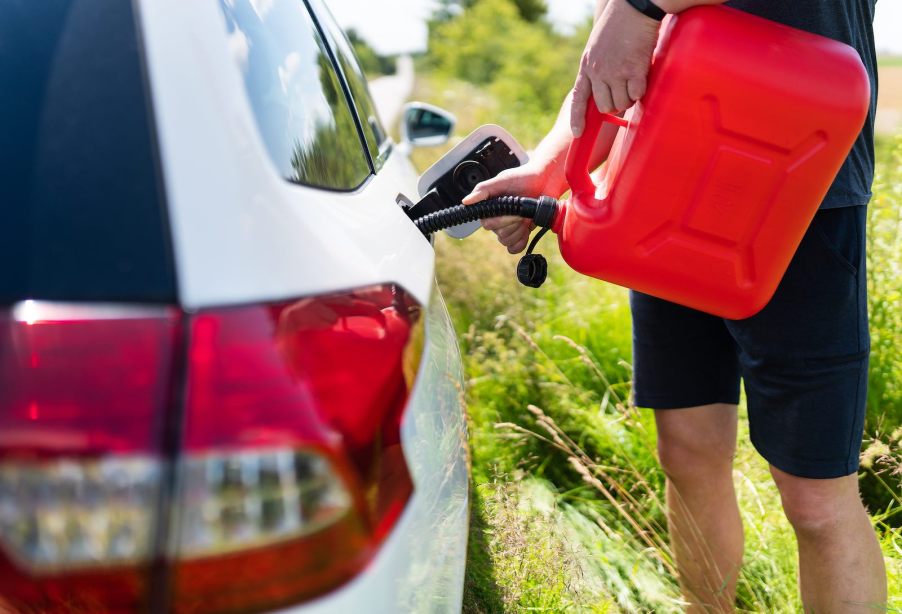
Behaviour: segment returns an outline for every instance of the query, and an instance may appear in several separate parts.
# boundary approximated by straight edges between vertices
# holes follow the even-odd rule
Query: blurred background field
[[[543,241],[539,250],[549,257],[550,279],[539,291],[519,286],[514,275],[517,257],[508,255],[489,233],[480,232],[462,243],[441,235],[437,240],[438,277],[458,332],[467,375],[473,476],[473,500],[465,605],[466,612],[675,612],[681,609],[662,512],[663,475],[656,462],[654,422],[650,412],[630,406],[630,318],[626,290],[572,273],[558,256],[554,241]],[[572,81],[589,27],[589,20],[562,34],[545,19],[542,0],[441,1],[429,25],[429,53],[418,58],[414,98],[442,106],[458,115],[460,137],[482,123],[497,123],[509,129],[527,149],[534,146],[549,127]],[[902,610],[902,328],[902,58],[881,58],[876,177],[869,213],[869,276],[872,352],[867,423],[860,476],[862,490],[885,552],[890,581],[890,611]],[[735,477],[747,538],[745,561],[739,584],[739,609],[756,612],[793,612],[802,609],[797,595],[795,542],[765,464],[749,443],[743,407]],[[415,151],[415,163],[422,170],[448,149]]]
[[[876,128],[879,133],[886,135],[902,134],[902,56],[887,56],[879,59],[879,86],[878,109]],[[898,34],[902,40],[902,31]]]

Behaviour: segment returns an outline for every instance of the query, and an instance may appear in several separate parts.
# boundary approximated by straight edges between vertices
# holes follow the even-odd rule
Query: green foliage
[[[473,505],[464,612],[578,611],[679,612],[683,610],[672,571],[660,499],[664,478],[656,460],[654,423],[650,414],[630,407],[630,317],[625,291],[573,273],[560,258],[553,241],[545,240],[538,249],[549,257],[550,280],[537,291],[515,283],[516,258],[507,256],[486,232],[460,242],[438,237],[438,276],[458,331],[467,373],[473,482]],[[569,39],[553,33],[543,21],[526,22],[510,0],[477,0],[464,12],[460,0],[446,0],[446,12],[430,28],[429,77],[419,79],[417,96],[455,111],[462,133],[485,123],[498,123],[512,129],[525,147],[532,148],[552,125],[560,104],[573,81],[588,26]],[[884,551],[889,579],[890,612],[902,607],[902,397],[902,149],[902,138],[877,140],[878,171],[869,212],[868,275],[872,346],[866,437],[860,484]],[[742,408],[735,480],[746,536],[746,552],[737,590],[737,606],[745,612],[799,612],[796,545],[766,463],[749,443],[747,425]],[[415,159],[422,169],[443,151],[419,151]]]
[[[555,33],[544,20],[531,23],[521,18],[518,9],[511,0],[479,0],[472,8],[442,23],[434,23],[430,31],[430,57],[435,73],[444,77],[464,80],[474,84],[487,86],[502,104],[494,121],[506,125],[516,125],[519,137],[528,141],[537,139],[549,128],[564,97],[573,84],[588,25],[575,36],[565,37]]]
[[[548,483],[537,479],[528,479],[518,483],[503,481],[482,483],[473,491],[474,513],[472,523],[481,529],[470,539],[467,581],[463,611],[468,612],[495,612],[531,610],[546,612],[578,611],[583,612],[616,612],[615,605],[585,564],[587,559],[578,541],[571,538],[575,527],[569,516],[570,506],[558,504],[556,494]],[[592,534],[596,528],[590,526],[585,533]]]
[[[368,174],[369,168],[361,152],[356,123],[344,103],[344,94],[335,77],[329,58],[321,52],[317,58],[319,77],[323,93],[334,112],[332,116],[316,121],[314,132],[306,142],[295,141],[290,164],[294,170],[293,180],[306,184],[338,189],[348,189],[358,186]]]
[[[535,22],[546,15],[548,9],[546,0],[514,0],[520,14],[523,19],[530,22]]]
[[[436,23],[451,20],[455,16],[472,7],[483,0],[439,0],[435,3],[438,5],[434,13],[433,19]],[[536,22],[546,15],[548,9],[546,0],[512,0],[518,11],[521,18],[528,22]]]
[[[551,276],[543,287],[534,291],[514,284],[515,258],[505,255],[486,232],[458,243],[442,237],[438,245],[440,281],[460,336],[468,381],[471,449],[476,496],[469,557],[466,612],[569,611],[678,612],[682,610],[667,541],[661,496],[664,477],[656,460],[654,424],[651,413],[630,407],[630,314],[625,290],[580,276],[567,268],[552,243],[541,246],[549,260]],[[792,611],[799,608],[795,576],[794,541],[766,466],[749,443],[747,430],[740,434],[742,442],[736,464],[749,548],[738,589],[740,606],[752,611]],[[569,584],[548,577],[551,559],[571,569]],[[544,539],[523,536],[524,527],[538,523],[547,533]],[[547,592],[535,591],[537,585],[547,586]]]
[[[873,189],[874,195],[868,211],[868,253],[867,272],[869,303],[869,325],[872,347],[870,361],[865,439],[868,446],[863,455],[864,463],[861,485],[864,500],[873,512],[895,511],[886,515],[885,523],[890,526],[902,527],[902,471],[896,459],[902,454],[902,364],[899,352],[902,347],[902,137],[877,139],[877,170]]]
[[[520,287],[513,282],[514,258],[506,255],[486,232],[460,242],[439,238],[439,277],[460,336],[467,374],[474,494],[465,612],[571,611],[682,612],[666,539],[661,499],[663,477],[655,455],[653,416],[629,406],[630,319],[625,290],[581,277],[566,267],[551,243],[541,246],[550,261],[551,278],[539,291]],[[746,416],[742,411],[735,472],[747,547],[737,591],[738,607],[745,611],[768,612],[799,611],[795,543],[766,464],[749,443]],[[902,530],[890,526],[901,508],[896,474],[902,461],[902,432],[900,428],[893,439],[871,453],[865,471],[880,470],[878,486],[891,500],[873,516],[885,552],[894,606],[902,595]]]
[[[393,74],[396,72],[396,59],[393,57],[380,55],[353,29],[347,29],[346,35],[354,50],[363,71],[370,76],[375,76]]]
[[[629,407],[630,317],[625,291],[575,274],[562,262],[553,241],[545,240],[538,249],[549,258],[550,280],[537,291],[515,283],[516,257],[507,256],[488,233],[479,233],[463,242],[437,238],[438,277],[459,334],[468,382],[469,429],[473,472],[473,504],[464,612],[681,612],[682,608],[670,561],[661,503],[663,477],[655,455],[655,435],[652,414]],[[882,433],[866,450],[861,483],[886,557],[891,610],[902,606],[902,529],[892,527],[902,516],[902,432],[898,392],[900,383],[899,232],[902,145],[899,140],[878,145],[878,179],[870,212],[869,256],[873,350],[868,433]],[[737,489],[746,536],[746,554],[737,590],[737,606],[746,612],[799,612],[796,545],[766,464],[749,443],[746,419],[742,414],[735,468]],[[482,88],[441,75],[420,79],[416,95],[456,111],[463,132],[498,118],[511,105],[494,83]],[[536,123],[538,135],[522,138],[528,148],[552,122],[551,113]],[[427,151],[417,153],[420,168],[430,164]]]
[[[902,423],[902,361],[898,355],[902,344],[902,137],[878,140],[877,156],[878,162],[873,199],[869,207],[868,232],[868,282],[870,327],[872,348],[868,396],[868,431],[872,433],[887,433]]]
[[[519,17],[515,6],[508,0],[482,0],[473,8],[444,23],[434,25],[430,30],[429,54],[436,71],[478,84],[488,84],[493,80],[505,62],[510,60],[506,56],[511,49],[512,41],[519,40],[529,28]]]
[[[501,111],[496,121],[502,125],[517,126],[518,136],[528,141],[537,142],[550,128],[567,93],[573,86],[583,47],[583,41],[588,38],[589,22],[572,37],[566,38],[544,32],[533,26],[523,37],[517,49],[503,65],[488,89],[502,102]]]

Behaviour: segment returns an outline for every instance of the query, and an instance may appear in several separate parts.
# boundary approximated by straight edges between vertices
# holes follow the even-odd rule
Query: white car
[[[411,143],[446,138],[453,122],[435,110],[409,114],[403,146],[392,144],[380,123],[349,44],[320,0],[63,0],[0,3],[0,148],[3,152],[0,306],[0,610],[122,612],[457,612],[461,606],[468,522],[468,475],[460,358],[455,335],[434,279],[434,250],[397,203],[416,196],[416,175],[404,152]]]

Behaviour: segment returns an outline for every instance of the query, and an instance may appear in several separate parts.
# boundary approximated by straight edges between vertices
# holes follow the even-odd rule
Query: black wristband
[[[641,13],[657,21],[662,21],[666,14],[666,12],[650,0],[626,0],[631,6]]]

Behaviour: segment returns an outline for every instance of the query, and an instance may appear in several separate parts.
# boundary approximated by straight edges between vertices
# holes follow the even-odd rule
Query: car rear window
[[[370,164],[340,80],[331,62],[329,51],[302,0],[270,0],[264,3],[245,0],[220,0],[232,54],[243,79],[247,94],[264,143],[273,161],[283,177],[294,182],[337,190],[354,190],[371,175]]]
[[[320,23],[324,28],[327,37],[336,55],[344,77],[348,85],[364,133],[371,158],[379,168],[382,162],[381,157],[385,152],[389,143],[387,134],[376,111],[375,105],[368,88],[366,77],[346,36],[325,4],[320,0],[308,0]]]
[[[0,303],[25,299],[163,302],[175,299],[176,285],[158,176],[135,19],[131,3],[124,0],[5,0],[0,3],[0,93],[0,203],[3,217],[0,223]]]

